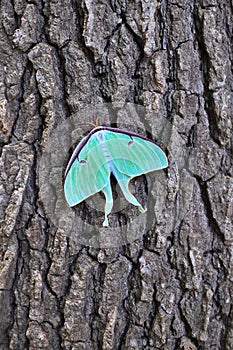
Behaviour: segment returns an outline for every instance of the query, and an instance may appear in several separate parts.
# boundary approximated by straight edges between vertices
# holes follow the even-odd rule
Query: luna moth
[[[133,132],[111,127],[101,126],[95,128],[78,144],[73,153],[68,164],[65,172],[64,191],[67,202],[72,207],[76,205],[98,192],[102,191],[106,197],[105,210],[105,218],[102,226],[109,226],[108,216],[111,212],[113,205],[113,200],[110,179],[111,173],[115,177],[125,197],[129,202],[138,207],[140,212],[145,212],[145,210],[137,200],[131,193],[128,188],[130,180],[134,177],[168,167],[167,157],[160,147],[155,144],[152,140]]]

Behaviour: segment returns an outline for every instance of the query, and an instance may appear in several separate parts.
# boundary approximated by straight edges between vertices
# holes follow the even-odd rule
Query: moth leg
[[[108,216],[111,212],[113,205],[112,188],[111,190],[110,178],[109,181],[107,185],[102,189],[102,191],[104,194],[106,199],[105,208],[105,219],[103,223],[103,226],[109,226],[108,217]]]

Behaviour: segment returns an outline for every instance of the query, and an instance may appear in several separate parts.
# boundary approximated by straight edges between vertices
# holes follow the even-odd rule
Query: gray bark
[[[233,249],[233,209],[232,70],[232,1],[226,0],[134,1],[42,0],[1,0],[0,93],[0,204],[0,349],[41,349],[45,350],[98,349],[229,349],[233,348],[232,274]],[[142,230],[135,240],[127,244],[114,247],[92,247],[79,243],[50,218],[43,204],[47,189],[39,181],[40,163],[57,125],[87,106],[110,101],[116,105],[126,102],[136,103],[145,107],[147,111],[146,118],[136,122],[155,135],[162,116],[166,118],[190,153],[191,171],[183,177],[175,172],[173,155],[177,146],[176,139],[171,133],[167,147],[169,166],[162,176],[168,186],[161,211],[158,215],[155,209],[159,191],[156,184],[152,189],[149,230],[147,221],[139,228],[133,225],[131,230]],[[180,192],[191,198],[188,208],[175,226],[170,224],[175,218]],[[145,191],[144,180],[135,183],[136,195],[143,200]],[[54,180],[55,187],[58,171],[63,171],[69,156],[67,154],[63,169],[49,169],[48,181]],[[78,214],[85,215],[83,226],[93,212],[83,205]],[[136,121],[122,115],[115,122],[132,125]],[[123,220],[133,219],[138,210],[130,207]],[[119,216],[112,214],[112,223],[119,227]],[[193,184],[190,193],[184,185],[185,180]],[[97,227],[101,226],[102,215]]]

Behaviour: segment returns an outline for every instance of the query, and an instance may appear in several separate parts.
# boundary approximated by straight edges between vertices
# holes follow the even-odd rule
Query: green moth
[[[65,172],[64,190],[66,199],[71,208],[91,196],[100,191],[104,193],[106,199],[105,208],[105,218],[102,226],[109,226],[108,217],[113,206],[113,200],[110,179],[111,173],[115,177],[125,197],[129,202],[138,207],[141,212],[145,212],[142,206],[130,192],[128,186],[131,179],[137,176],[161,169],[166,168],[168,164],[167,158],[162,149],[151,140],[136,133],[125,130],[109,127],[101,126],[93,129],[77,146],[72,155]]]

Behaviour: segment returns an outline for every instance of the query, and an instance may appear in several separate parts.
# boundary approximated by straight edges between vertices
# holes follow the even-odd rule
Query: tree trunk
[[[233,193],[232,84],[232,53],[231,49],[232,27],[232,2],[228,0],[182,0],[178,2],[166,0],[135,1],[39,0],[28,2],[24,0],[1,0],[1,26],[0,143],[1,147],[0,200],[0,247],[1,251],[0,274],[0,349],[41,349],[45,350],[72,349],[183,349],[233,349],[232,270]],[[65,203],[63,191],[64,172],[72,151],[83,133],[80,124],[92,121],[97,116],[101,124],[127,128],[156,140],[166,152],[169,162],[168,169],[133,180],[132,187],[135,195],[147,208],[147,214],[139,214],[137,209],[119,199],[120,209],[109,215],[110,228],[102,228],[103,214],[103,199],[100,194],[72,209]],[[117,184],[113,182],[112,187],[117,191]],[[92,127],[82,127],[87,131]]]

